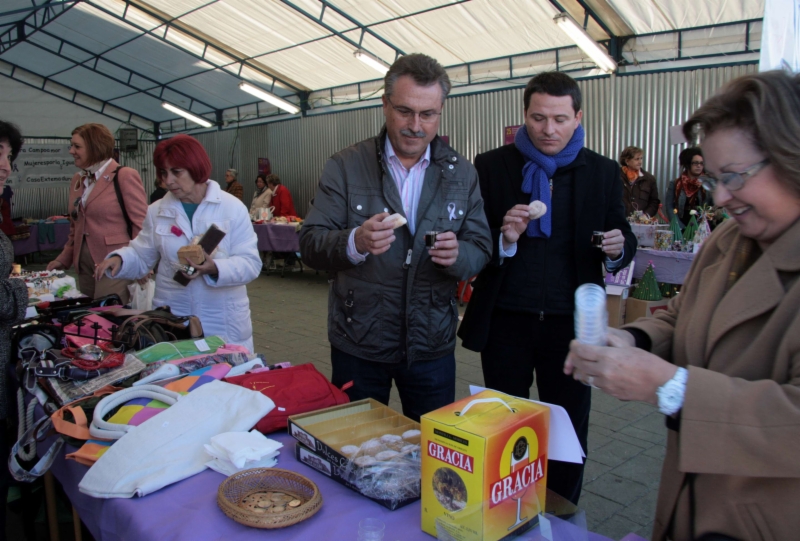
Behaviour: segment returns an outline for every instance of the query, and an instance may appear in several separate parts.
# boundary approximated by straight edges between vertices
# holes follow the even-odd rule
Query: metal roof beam
[[[296,85],[288,82],[263,69],[257,65],[250,63],[225,49],[209,42],[206,38],[187,25],[183,24],[177,25],[174,18],[166,18],[160,13],[154,10],[149,10],[140,3],[126,0],[126,3],[163,22],[168,29],[172,27],[207,45],[210,45],[226,55],[234,58],[234,62],[226,64],[220,64],[211,60],[162,37],[152,31],[138,25],[130,20],[120,16],[91,0],[82,0],[87,4],[118,20],[122,21],[141,32],[159,41],[167,44],[201,61],[217,68],[224,68],[236,64],[241,66],[245,64],[250,68],[273,80],[277,81],[296,92],[303,90]]]
[[[53,1],[48,4],[35,5],[31,7],[15,9],[8,11],[0,12],[0,17],[4,17],[21,13],[27,13],[56,6],[62,4],[70,4],[75,3],[76,0],[60,0],[58,1]]]
[[[0,54],[5,53],[19,43],[23,41],[29,36],[48,24],[73,7],[81,0],[63,1],[48,0],[47,3],[42,4],[29,15],[7,30],[0,35]]]
[[[41,30],[42,33],[59,42],[58,53],[44,46],[28,41],[29,44],[73,63],[74,65],[68,68],[49,75],[52,78],[79,66],[114,80],[136,91],[131,94],[126,94],[125,97],[145,92],[159,87],[167,88],[167,84],[163,84],[152,78],[125,67],[123,65],[102,57],[107,51],[99,54],[95,54],[91,51],[81,46],[59,37],[45,30]],[[61,53],[64,43],[92,56],[86,60],[79,62]],[[114,75],[97,69],[97,60],[101,60],[125,72],[128,75],[123,79],[118,78]],[[144,90],[131,85],[130,81],[133,74],[155,85],[148,89]],[[217,108],[174,88],[169,88],[169,90],[184,97],[207,107],[212,110]]]
[[[289,0],[280,0],[285,4],[321,26],[325,29],[351,45],[357,50],[362,49],[374,55],[374,53],[363,48],[360,43],[354,41],[324,22],[321,18],[309,13]],[[348,14],[325,0],[319,0],[326,8],[333,11],[349,21],[364,32],[368,33],[395,51],[396,56],[406,54],[403,50],[388,41],[367,27],[363,25]]]
[[[34,74],[42,80],[41,86],[20,78],[13,77],[18,69],[29,73],[33,73],[13,63],[3,60],[2,62],[12,67],[11,74],[0,72],[2,76],[35,89],[96,113],[103,115],[116,121],[125,123],[151,133],[154,133],[153,129],[147,129],[131,123],[133,116],[141,118],[149,122],[154,123],[154,121],[140,114],[132,112],[105,100],[101,100],[63,84],[40,75]],[[47,89],[47,84],[51,82],[73,93],[72,97],[68,98],[62,95]],[[82,95],[95,100],[101,104],[100,111],[79,102],[77,98]],[[128,118],[124,120],[104,112],[107,105],[128,114]]]

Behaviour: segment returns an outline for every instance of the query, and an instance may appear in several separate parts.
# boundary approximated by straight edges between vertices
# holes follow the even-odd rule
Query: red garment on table
[[[274,206],[273,217],[297,216],[290,191],[283,184],[276,186],[276,187],[272,197],[271,206]]]

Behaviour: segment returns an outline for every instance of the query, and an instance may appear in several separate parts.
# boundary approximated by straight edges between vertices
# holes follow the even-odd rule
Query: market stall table
[[[48,250],[61,250],[65,245],[68,239],[70,228],[70,223],[53,223],[55,238],[54,242],[47,241],[39,243],[39,224],[30,224],[30,238],[12,241],[15,256],[33,254],[37,252]]]
[[[295,223],[286,224],[268,223],[263,224],[254,224],[253,226],[258,238],[258,250],[264,252],[296,252],[300,250],[299,243],[299,237]]]
[[[659,282],[682,285],[693,261],[695,254],[687,252],[665,251],[641,248],[636,251],[634,271],[634,277],[640,280],[651,261],[654,267],[656,278]]]
[[[358,533],[358,522],[365,518],[376,518],[386,523],[385,541],[430,541],[434,538],[420,530],[421,509],[419,501],[392,512],[299,462],[294,456],[295,440],[283,431],[268,436],[283,443],[277,467],[298,472],[316,483],[322,495],[323,504],[318,513],[303,522],[287,528],[266,531],[240,525],[224,515],[217,505],[217,489],[226,477],[214,471],[208,470],[142,498],[122,499],[97,499],[81,493],[77,487],[88,468],[61,456],[54,463],[51,471],[60,482],[77,512],[95,539],[99,541],[114,540],[187,540],[198,541],[210,539],[263,540],[266,536],[272,541],[301,540],[356,540]],[[605,541],[606,537],[590,533],[588,539],[592,541]],[[41,445],[39,449],[47,449],[47,445]]]

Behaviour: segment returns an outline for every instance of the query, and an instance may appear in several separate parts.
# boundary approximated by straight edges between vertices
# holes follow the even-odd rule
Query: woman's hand
[[[570,343],[570,350],[564,366],[564,374],[572,375],[577,380],[593,385],[620,400],[636,400],[656,405],[658,401],[656,393],[657,389],[672,378],[677,370],[676,366],[646,351],[629,346],[623,339],[615,334],[608,335],[609,348],[582,344],[574,340]]]
[[[142,278],[136,280],[136,281],[139,285],[143,287],[146,286],[148,282],[153,275],[154,274],[152,270]]]
[[[631,333],[624,330],[609,327],[607,330],[607,336],[609,340],[608,345],[611,347],[635,347],[636,343],[634,337]],[[611,336],[618,338],[618,340],[611,341]]]
[[[65,267],[61,262],[57,260],[52,260],[48,265],[46,270],[48,271],[59,270],[63,270],[66,268]]]
[[[95,272],[95,280],[99,281],[104,277],[107,270],[109,270],[111,277],[115,277],[119,271],[122,265],[122,260],[120,256],[115,255],[107,259],[96,265]]]
[[[182,273],[188,280],[194,280],[202,274],[214,275],[218,274],[218,269],[213,259],[209,254],[204,252],[205,256],[205,263],[200,264],[188,257],[186,259],[190,262],[191,266],[195,269],[194,273],[190,275],[182,271]]]

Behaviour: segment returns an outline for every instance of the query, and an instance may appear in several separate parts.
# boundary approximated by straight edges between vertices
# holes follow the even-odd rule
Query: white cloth
[[[241,201],[220,189],[219,184],[209,179],[206,194],[190,223],[180,201],[170,192],[165,197],[149,206],[142,230],[128,246],[108,255],[119,255],[124,262],[116,278],[135,279],[144,276],[161,260],[155,280],[156,284],[153,306],[169,305],[175,315],[197,315],[201,321],[205,334],[226,336],[229,342],[242,345],[253,351],[252,324],[246,285],[260,275],[262,264],[257,247],[257,237],[250,221],[248,210]],[[177,252],[180,247],[188,245],[194,236],[204,234],[213,223],[226,234],[213,256],[219,272],[216,281],[207,274],[183,287],[172,279],[178,264]]]
[[[243,468],[238,468],[229,461],[216,458],[206,463],[206,466],[210,469],[226,476],[230,476],[246,469],[259,468],[267,468],[277,466],[277,458],[278,452],[273,454],[258,461],[252,462],[247,462]]]
[[[265,189],[259,196],[257,190],[254,194],[250,208],[250,214],[253,215],[258,209],[263,208],[269,208],[273,194],[273,192],[269,188],[265,188]]]
[[[212,381],[180,398],[177,403],[133,429],[111,446],[89,470],[79,485],[79,491],[97,498],[126,498],[146,495],[203,471],[209,458],[202,445],[216,435],[229,431],[248,431],[264,416],[274,408],[274,403],[262,393],[220,381]]]
[[[269,455],[273,455],[284,444],[268,438],[256,430],[249,432],[228,432],[214,436],[209,444],[204,445],[208,454],[215,458],[229,461],[237,468],[243,468],[247,461],[258,461]]]

